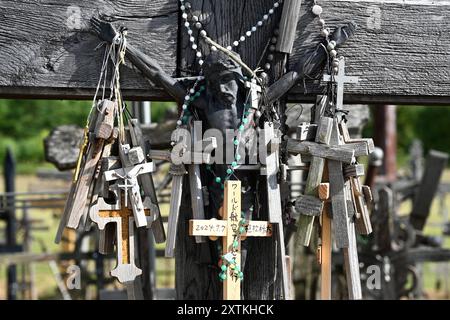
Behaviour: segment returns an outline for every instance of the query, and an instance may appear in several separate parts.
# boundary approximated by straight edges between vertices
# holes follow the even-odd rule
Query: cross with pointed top
[[[338,74],[334,75],[325,74],[323,77],[323,81],[330,82],[335,82],[337,85],[336,110],[343,110],[343,105],[344,83],[358,83],[360,77],[354,76],[349,76],[345,75],[345,58],[341,57],[339,61],[338,70]]]

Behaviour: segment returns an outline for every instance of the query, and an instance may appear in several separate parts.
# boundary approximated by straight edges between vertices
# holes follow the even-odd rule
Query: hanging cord
[[[102,99],[104,99],[105,92],[105,88],[107,76],[108,62],[111,54],[112,46],[107,44],[104,42],[95,48],[95,50],[106,44],[103,56],[102,66],[101,68],[100,75],[92,102],[90,110],[86,120],[86,124],[84,130],[83,142],[80,147],[77,163],[72,180],[75,183],[78,179],[80,174],[80,170],[83,157],[87,149],[89,137],[89,131],[90,121],[92,116],[92,112],[95,107],[99,113],[103,111],[98,109],[97,97],[103,80],[102,95]]]
[[[118,48],[114,48],[112,51],[111,57],[114,67],[114,71],[111,83],[111,99],[113,95],[117,102],[118,108],[118,116],[119,140],[121,144],[125,143],[125,135],[124,116],[123,112],[124,108],[120,87],[120,65],[124,64],[127,41],[126,40],[126,30],[124,30],[119,32],[114,39],[113,43],[118,43]]]

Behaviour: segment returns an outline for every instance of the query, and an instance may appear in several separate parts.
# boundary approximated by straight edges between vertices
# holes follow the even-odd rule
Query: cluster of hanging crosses
[[[296,139],[287,138],[281,143],[273,122],[267,121],[262,124],[264,134],[263,143],[267,151],[261,164],[245,166],[247,170],[260,170],[266,176],[268,221],[243,220],[241,216],[241,182],[236,180],[225,180],[221,219],[205,220],[204,208],[207,201],[201,181],[199,166],[210,162],[211,154],[218,142],[213,138],[198,140],[201,134],[188,125],[183,126],[190,131],[190,135],[184,130],[175,130],[175,141],[185,141],[189,140],[203,152],[189,151],[187,146],[180,151],[192,160],[188,165],[171,163],[172,186],[167,233],[167,240],[163,225],[152,176],[154,169],[152,159],[171,161],[170,151],[148,150],[138,121],[126,115],[120,92],[118,66],[123,60],[124,51],[117,56],[115,81],[112,86],[114,90],[110,98],[98,100],[93,107],[85,131],[85,138],[56,240],[60,240],[65,227],[74,229],[89,228],[94,223],[100,232],[99,251],[104,254],[116,252],[117,264],[110,274],[125,284],[133,284],[143,272],[137,265],[136,232],[138,228],[151,228],[157,244],[166,242],[165,255],[170,258],[174,256],[184,177],[188,175],[193,217],[189,225],[189,233],[197,243],[223,238],[220,267],[220,278],[223,282],[223,299],[241,299],[240,286],[244,271],[241,267],[241,241],[248,237],[265,237],[276,236],[277,248],[282,278],[282,293],[287,300],[290,296],[288,258],[285,252],[283,220],[279,179],[280,159],[280,147],[282,143],[291,155],[302,155],[302,161],[307,163],[308,174],[304,193],[294,201],[297,214],[297,242],[308,247],[316,225],[320,225],[319,262],[322,268],[321,295],[323,299],[331,299],[331,255],[333,244],[343,251],[350,299],[361,299],[361,290],[356,241],[356,231],[363,235],[371,233],[369,210],[372,199],[370,189],[366,186],[361,185],[360,178],[364,173],[363,165],[357,163],[357,157],[368,155],[374,148],[372,139],[351,139],[347,130],[343,105],[344,83],[357,83],[357,78],[345,76],[345,62],[341,56],[336,72],[324,76],[322,80],[328,83],[328,95],[319,96],[313,109],[311,123],[304,123],[298,127]],[[250,109],[257,111],[260,107],[261,82],[256,79],[247,79],[246,85],[250,98]]]

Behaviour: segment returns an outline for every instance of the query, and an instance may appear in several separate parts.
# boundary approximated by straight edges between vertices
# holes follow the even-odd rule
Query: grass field
[[[34,239],[31,251],[38,253],[43,251],[42,244],[50,252],[57,252],[61,250],[61,246],[54,243],[53,241],[59,221],[57,218],[62,210],[30,210],[31,218],[42,219],[49,228],[45,231],[37,231],[33,232]],[[450,264],[446,263],[436,264],[428,263],[423,265],[424,279],[424,285],[430,298],[446,299],[450,299],[449,292],[444,292],[446,281],[448,287],[450,284]],[[43,262],[33,264],[35,271],[35,279],[37,295],[39,299],[61,299],[62,297],[57,287],[54,275],[48,263]],[[63,183],[56,184],[52,181],[47,185],[33,176],[27,175],[18,175],[16,182],[16,188],[18,192],[32,191],[68,187]],[[173,259],[157,258],[157,287],[173,287],[174,281],[174,263]],[[436,198],[432,207],[432,211],[428,226],[426,228],[425,233],[432,235],[440,235],[442,231],[437,224],[442,221],[442,212],[439,212],[439,204]],[[6,267],[0,264],[0,299],[6,299]],[[409,213],[411,207],[411,203],[404,203],[400,209],[402,213]],[[445,172],[443,181],[450,182],[450,169]],[[163,215],[168,215],[168,205],[162,205],[161,208]],[[446,207],[450,209],[450,195],[446,195],[445,202]],[[445,243],[445,248],[450,248],[450,239],[448,236]],[[437,290],[436,285],[439,278],[442,278],[440,283],[441,289]],[[0,192],[2,191],[3,183],[0,175]],[[157,248],[163,248],[165,244],[160,244]],[[19,211],[17,214],[20,219],[22,213]],[[4,239],[4,235],[0,234],[0,239]],[[18,276],[21,272],[20,266],[18,269]],[[0,230],[5,229],[0,224]],[[18,235],[20,241],[21,235]]]

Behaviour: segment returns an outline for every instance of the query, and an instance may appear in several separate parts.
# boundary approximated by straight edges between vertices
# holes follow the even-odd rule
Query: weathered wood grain
[[[102,63],[104,49],[94,50],[101,41],[89,32],[89,19],[96,14],[103,15],[117,26],[121,24],[126,25],[128,32],[128,41],[152,57],[156,59],[169,74],[174,73],[176,65],[176,50],[178,13],[177,0],[155,0],[111,1],[107,0],[95,1],[76,1],[42,0],[35,1],[19,0],[0,0],[0,16],[3,24],[0,33],[0,50],[3,60],[0,69],[0,97],[24,97],[31,98],[38,97],[78,99],[92,99],[99,76]],[[125,98],[130,99],[139,96],[148,99],[168,99],[167,95],[160,90],[151,86],[145,79],[132,69],[131,62],[122,68],[121,83]]]
[[[177,49],[178,13],[177,0],[89,1],[79,1],[41,0],[32,2],[24,0],[0,0],[0,16],[2,20],[2,29],[0,33],[0,51],[4,60],[0,69],[0,97],[91,99],[101,66],[102,50],[93,51],[99,41],[87,32],[89,18],[98,12],[117,24],[127,25],[129,41],[157,60],[169,74],[175,74],[177,51],[186,51],[187,42],[185,36]],[[442,80],[450,78],[450,70],[446,67],[450,61],[448,54],[450,39],[448,32],[450,21],[444,18],[450,13],[450,3],[444,0],[404,2],[400,0],[335,0],[323,2],[323,17],[331,29],[351,19],[359,25],[357,35],[337,51],[346,57],[347,74],[360,76],[360,83],[346,87],[345,102],[440,103],[450,103],[450,82]],[[196,13],[211,12],[205,22],[208,33],[221,44],[229,44],[248,28],[262,15],[269,5],[266,1],[234,1],[232,6],[201,1],[194,7]],[[320,37],[316,18],[311,12],[312,0],[303,0],[296,39],[290,61],[291,66],[307,51],[314,47]],[[133,70],[130,63],[124,69],[122,88],[126,98],[144,100],[154,99],[161,100],[171,99],[161,90],[153,87]],[[265,44],[264,38],[273,22],[260,33],[256,33],[239,52],[251,67],[255,66]],[[316,90],[307,85],[308,95],[303,94],[303,84],[299,84],[289,95],[290,101],[315,101]],[[193,57],[192,53],[183,59],[178,66],[178,70],[189,70]],[[250,12],[242,22],[238,21],[243,12]],[[222,14],[220,26],[216,27],[218,13]]]
[[[450,11],[450,2],[442,0],[430,1],[372,0],[368,1],[348,0],[322,1],[323,12],[322,16],[331,29],[348,21],[354,21],[358,26],[357,34],[338,50],[338,54],[346,57],[346,74],[359,77],[359,83],[346,86],[345,102],[389,102],[444,103],[450,100],[450,82],[441,80],[450,78],[448,47],[450,35],[446,32],[450,27],[450,20],[446,19]],[[302,4],[297,36],[290,62],[291,66],[295,62],[320,39],[317,19],[310,10],[312,1],[306,0]],[[291,91],[290,100],[301,100],[303,84]],[[315,90],[308,89],[310,101],[315,101]]]

